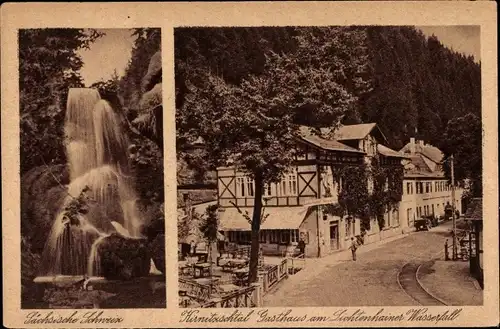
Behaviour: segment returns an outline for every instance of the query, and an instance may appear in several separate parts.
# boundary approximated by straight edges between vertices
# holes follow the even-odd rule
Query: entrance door
[[[331,250],[336,250],[339,248],[338,233],[338,224],[336,223],[330,223],[330,246]]]

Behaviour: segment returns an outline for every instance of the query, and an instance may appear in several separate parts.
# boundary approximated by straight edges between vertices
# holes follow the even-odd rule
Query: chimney
[[[410,154],[413,155],[415,154],[415,139],[416,138],[412,137],[410,139]]]

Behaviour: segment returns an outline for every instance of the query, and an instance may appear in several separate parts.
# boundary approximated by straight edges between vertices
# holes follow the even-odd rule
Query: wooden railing
[[[212,292],[212,287],[208,285],[203,285],[193,281],[184,279],[179,277],[179,290],[185,291],[187,296],[197,301],[202,303],[207,301],[211,298]]]
[[[261,279],[260,280],[263,289],[263,293],[266,293],[273,287],[282,280],[288,277],[288,261],[285,257],[278,265],[275,265],[266,272],[261,272],[259,275]]]
[[[279,276],[279,280],[280,282],[283,278],[288,276],[288,264],[287,259],[283,259],[278,268],[279,270],[278,272]]]
[[[305,256],[304,254],[300,254],[300,255],[293,257],[288,258],[288,273],[290,274],[294,274],[305,267]]]
[[[201,305],[202,308],[237,308],[244,307],[242,308],[256,307],[260,307],[260,296],[259,285],[258,284],[246,287],[222,297],[213,299],[212,300]]]

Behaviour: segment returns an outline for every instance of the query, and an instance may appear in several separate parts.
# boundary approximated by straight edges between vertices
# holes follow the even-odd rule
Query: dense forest
[[[202,171],[210,168],[208,160],[199,155],[194,156],[188,151],[195,134],[182,127],[192,126],[189,115],[192,111],[186,103],[196,90],[207,87],[207,76],[216,76],[227,86],[242,88],[259,77],[268,76],[272,71],[276,55],[285,60],[301,56],[299,60],[282,68],[289,73],[282,76],[282,81],[276,80],[271,97],[286,95],[290,76],[303,69],[302,64],[307,62],[310,67],[317,67],[323,71],[309,71],[314,80],[327,82],[329,73],[354,100],[341,115],[341,123],[346,124],[365,122],[376,122],[389,140],[389,147],[399,150],[414,136],[443,150],[447,159],[454,152],[457,179],[473,178],[480,181],[481,163],[481,65],[472,57],[453,51],[444,45],[434,36],[427,37],[419,30],[411,26],[395,27],[350,27],[339,30],[325,40],[327,29],[317,28],[272,27],[254,28],[181,28],[175,30],[175,66],[178,137],[177,148],[180,155]],[[327,121],[311,122],[310,108],[297,113],[295,122],[313,125],[335,125]],[[307,95],[299,95],[295,103],[289,102],[290,111],[296,111],[295,104],[299,104]],[[298,88],[307,88],[307,76],[305,76]],[[306,38],[310,49],[304,50],[300,45]],[[311,93],[321,94],[319,83]],[[458,134],[466,146],[455,143]],[[464,151],[463,147],[476,150],[475,155]],[[324,70],[330,70],[328,74],[320,76]],[[341,62],[340,70],[334,66]],[[448,172],[448,161],[444,168]],[[480,193],[480,185],[475,193]]]

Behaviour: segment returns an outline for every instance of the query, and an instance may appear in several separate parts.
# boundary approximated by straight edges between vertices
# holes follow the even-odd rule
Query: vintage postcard
[[[4,326],[15,328],[292,327],[357,327],[492,326],[499,325],[497,59],[495,3],[485,2],[360,2],[169,3],[89,4],[52,3],[8,4],[2,7],[2,151]]]

